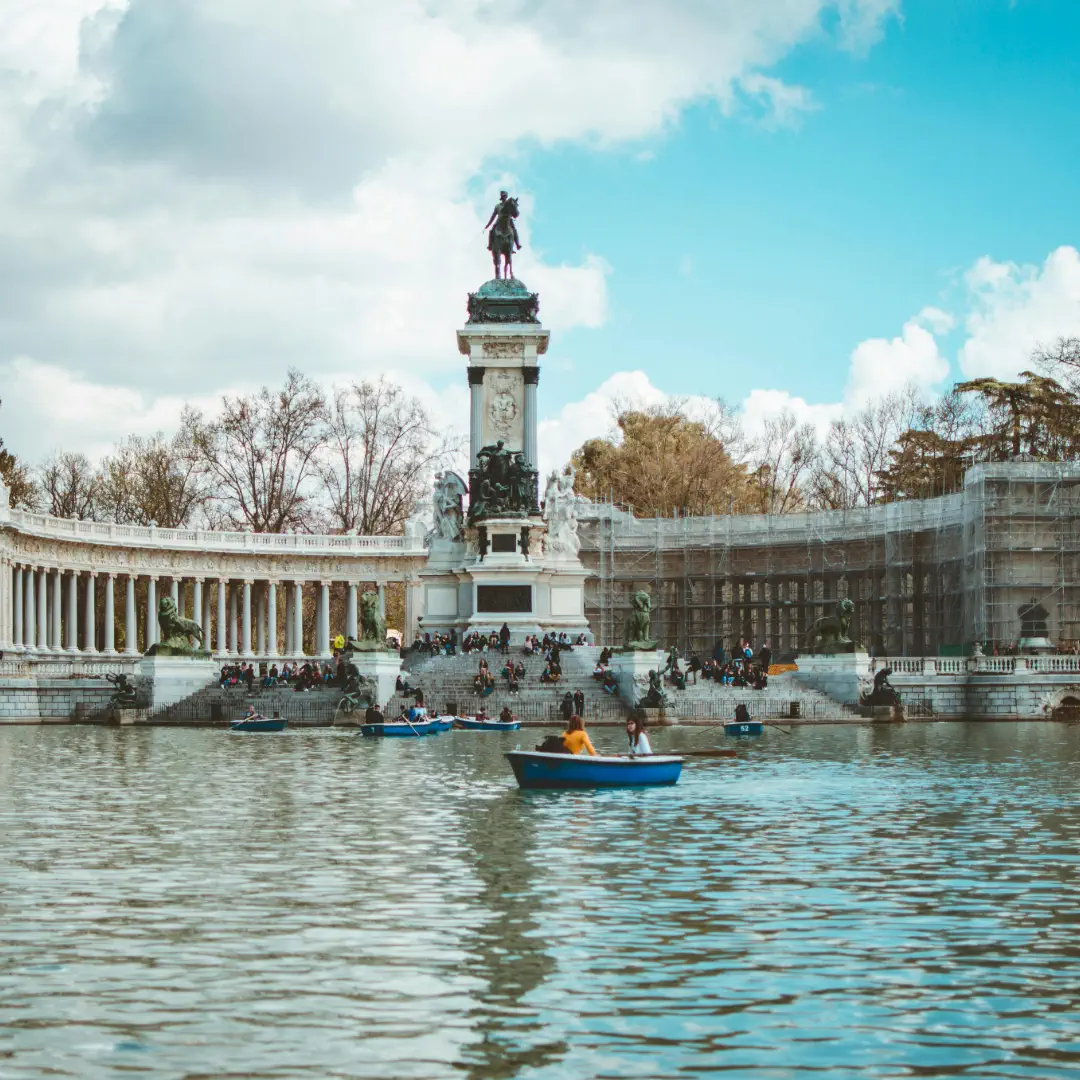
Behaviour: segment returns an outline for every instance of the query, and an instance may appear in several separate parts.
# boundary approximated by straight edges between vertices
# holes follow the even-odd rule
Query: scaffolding
[[[1047,635],[1057,644],[1080,638],[1080,463],[1012,462],[978,464],[968,471],[962,492],[934,498],[820,513],[641,519],[612,503],[594,504],[581,521],[582,561],[594,572],[586,584],[586,615],[599,642],[618,643],[634,591],[645,588],[653,598],[653,634],[660,642],[708,656],[717,642],[729,646],[742,636],[759,645],[768,639],[776,656],[798,651],[811,624],[846,597],[855,602],[852,636],[882,655],[957,655],[976,642],[1013,646],[1020,637],[1021,611],[1037,605],[1047,610]]]

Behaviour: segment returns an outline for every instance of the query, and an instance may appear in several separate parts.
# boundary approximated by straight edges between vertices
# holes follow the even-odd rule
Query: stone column
[[[235,657],[239,653],[238,596],[237,582],[230,582],[229,595],[229,654]]]
[[[539,367],[533,366],[523,368],[525,384],[524,389],[524,403],[523,416],[524,438],[524,452],[525,458],[531,468],[537,468],[538,455],[537,438],[537,388],[539,373]]]
[[[53,571],[53,577],[51,589],[52,597],[50,647],[54,652],[62,652],[62,571],[58,568]]]
[[[477,455],[482,445],[483,401],[483,381],[485,368],[480,366],[469,366],[468,375],[470,390],[470,450],[469,469],[475,468]]]
[[[212,625],[212,615],[213,607],[212,590],[208,582],[203,592],[202,603],[200,614],[201,624],[203,628],[203,648],[209,653],[213,654]]]
[[[357,612],[357,584],[351,581],[348,586],[345,634],[347,638],[358,638]]]
[[[200,577],[193,580],[193,592],[192,615],[193,620],[197,621],[202,628],[203,625],[204,607],[202,598],[203,588],[203,581]],[[205,627],[203,627],[204,637],[204,642],[207,641]],[[204,647],[208,647],[204,643]]]
[[[36,646],[36,616],[35,581],[34,570],[27,567],[24,571],[24,641],[27,649],[33,650]]]
[[[48,604],[47,589],[48,571],[42,567],[38,572],[37,613],[37,646],[40,651],[47,651],[49,646],[48,633]]]
[[[148,576],[146,610],[146,620],[144,637],[146,650],[157,643],[158,637],[157,602],[157,580],[156,576]]]
[[[286,582],[283,587],[285,596],[285,639],[284,644],[285,656],[291,656],[295,651],[293,640],[294,625],[293,604],[293,591],[290,587],[290,583]]]
[[[267,583],[266,605],[267,611],[267,643],[267,656],[276,657],[278,653],[277,646],[277,582],[272,580]]]
[[[84,635],[83,652],[96,652],[96,621],[95,598],[95,584],[96,572],[90,571],[87,575],[85,586],[84,611]]]
[[[255,612],[256,620],[256,655],[263,658],[266,654],[266,586],[261,584],[256,588],[256,608]]]
[[[408,582],[406,586],[405,609],[405,619],[406,625],[402,630],[404,647],[408,647],[414,639],[419,618],[423,615],[422,587]],[[473,607],[475,612],[476,599],[474,588]]]
[[[65,649],[69,652],[78,652],[78,586],[79,576],[77,571],[71,571],[67,576],[67,610],[65,632]]]
[[[12,641],[15,648],[21,650],[24,643],[24,611],[23,606],[24,584],[23,571],[21,566],[16,565],[13,569],[12,577],[13,585],[13,626]]]
[[[217,650],[219,654],[224,655],[228,654],[227,627],[227,581],[219,578],[218,583],[217,616]]]
[[[109,572],[105,577],[104,622],[104,634],[103,651],[107,654],[115,654],[115,632],[114,587],[115,575]]]
[[[249,658],[252,654],[252,613],[251,596],[252,584],[251,580],[244,580],[242,586],[242,638],[241,645],[243,655]]]
[[[136,604],[136,577],[132,574],[128,574],[126,582],[125,609],[125,654],[132,655],[138,655],[138,634]]]
[[[384,582],[377,583],[378,605],[379,615],[385,620],[386,614],[386,595],[385,591],[386,587]]]
[[[173,601],[177,608],[178,614],[183,615],[180,605],[181,601],[180,594],[180,579],[176,577],[170,578],[170,594]]]
[[[293,598],[293,615],[294,619],[293,632],[293,654],[301,658],[304,654],[303,633],[303,584],[300,580],[294,583]]]
[[[320,656],[327,657],[331,656],[330,639],[330,583],[324,580],[320,585],[319,636],[321,640],[320,645]]]

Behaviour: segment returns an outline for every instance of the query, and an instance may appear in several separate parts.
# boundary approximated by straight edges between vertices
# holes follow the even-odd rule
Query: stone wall
[[[112,687],[102,679],[88,678],[51,678],[22,677],[0,679],[0,724],[13,723],[69,722],[79,719],[101,719],[112,693]]]

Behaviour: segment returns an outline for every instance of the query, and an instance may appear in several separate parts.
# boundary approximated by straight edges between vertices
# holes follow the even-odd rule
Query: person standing
[[[505,621],[499,632],[499,636],[500,648],[503,655],[509,654],[510,642],[511,633],[507,623]]]
[[[566,691],[560,704],[560,711],[564,719],[564,722],[569,723],[570,720],[574,713],[574,703],[573,698],[570,692]]]
[[[573,697],[573,711],[579,715],[584,716],[585,712],[585,695],[579,688],[575,690]]]
[[[767,674],[771,664],[772,654],[768,639],[763,645],[759,653],[759,664],[765,674]]]

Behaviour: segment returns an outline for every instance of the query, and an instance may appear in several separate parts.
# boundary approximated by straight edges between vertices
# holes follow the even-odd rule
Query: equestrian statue
[[[500,191],[500,198],[485,227],[488,231],[488,246],[493,258],[495,278],[513,279],[512,257],[514,250],[521,250],[521,245],[514,219],[519,216],[517,197],[511,198],[506,191]]]

